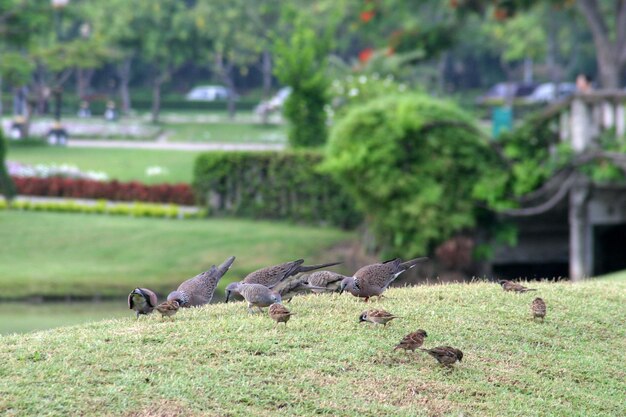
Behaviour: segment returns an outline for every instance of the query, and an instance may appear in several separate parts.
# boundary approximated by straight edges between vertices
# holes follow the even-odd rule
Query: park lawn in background
[[[220,122],[216,123],[187,123],[181,124],[173,123],[169,123],[163,126],[166,132],[167,140],[171,142],[195,142],[238,143],[286,143],[287,139],[286,134],[286,129],[284,125],[269,124],[231,123]]]
[[[195,159],[199,152],[163,150],[119,149],[74,148],[39,146],[11,146],[8,151],[7,160],[33,165],[40,164],[69,164],[74,165],[83,171],[91,170],[105,172],[112,179],[123,181],[137,180],[147,184],[170,183],[191,183]],[[151,167],[163,167],[163,173],[156,175],[148,175],[147,169]]]
[[[287,223],[229,219],[208,219],[186,220],[116,217],[104,215],[2,211],[0,215],[0,240],[3,244],[0,253],[0,298],[20,298],[36,296],[63,297],[67,295],[89,297],[95,296],[116,297],[124,295],[137,286],[153,288],[162,295],[174,289],[180,282],[197,274],[233,255],[238,257],[225,280],[234,280],[262,267],[302,258],[309,262],[322,261],[316,255],[341,242],[351,239],[354,235],[336,229],[321,227],[303,227]]]
[[[276,327],[266,314],[248,314],[244,303],[217,304],[180,311],[171,322],[154,315],[137,319],[129,317],[23,335],[0,337],[0,415],[91,415],[282,416],[503,416],[626,416],[626,381],[621,353],[625,349],[626,280],[591,280],[581,283],[532,283],[539,291],[525,294],[506,293],[495,283],[453,284],[390,289],[381,301],[367,305],[348,294],[311,295],[294,298],[288,307],[295,314],[287,326]],[[451,369],[445,369],[424,353],[391,350],[405,334],[419,328],[427,330],[426,346],[451,345],[464,351],[463,361]],[[359,314],[367,307],[383,308],[401,317],[384,328],[358,322]],[[531,321],[528,305],[538,295],[546,300],[549,312],[544,323]]]

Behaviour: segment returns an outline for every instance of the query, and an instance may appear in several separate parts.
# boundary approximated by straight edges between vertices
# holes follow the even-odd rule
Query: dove
[[[208,270],[194,277],[187,280],[180,284],[177,290],[170,293],[167,298],[168,301],[177,300],[181,307],[191,307],[204,305],[210,302],[219,281],[225,273],[229,270],[236,257],[232,256],[228,258],[218,267],[214,265]]]
[[[398,258],[381,263],[374,264],[363,267],[356,272],[353,277],[342,280],[340,292],[348,290],[352,295],[363,298],[367,302],[369,298],[375,296],[380,297],[390,284],[401,274],[419,263],[428,259],[425,256],[404,262]]]
[[[152,291],[148,289],[138,287],[131,292],[128,296],[128,304],[129,308],[135,311],[137,319],[139,318],[139,315],[146,315],[152,313],[158,302],[156,294]]]
[[[249,274],[241,282],[233,282],[226,287],[226,302],[228,302],[233,294],[240,294],[238,289],[241,284],[261,284],[268,288],[272,288],[282,281],[297,274],[331,266],[337,265],[341,262],[307,266],[303,265],[304,259],[300,259],[295,261],[285,263],[260,269]]]
[[[262,307],[267,307],[275,303],[281,303],[282,301],[281,295],[260,284],[240,284],[238,288],[239,292],[248,303],[248,310],[251,314],[253,311],[252,307],[257,307],[261,313],[262,311]]]
[[[322,293],[328,291],[335,291],[339,290],[342,280],[346,278],[345,276],[334,272],[323,270],[325,271],[318,271],[306,276],[306,283],[311,286],[319,287],[323,287],[326,289],[311,289],[312,292],[317,293]]]

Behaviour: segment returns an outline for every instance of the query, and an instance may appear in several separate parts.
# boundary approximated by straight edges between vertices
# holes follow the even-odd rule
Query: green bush
[[[434,246],[458,232],[476,226],[478,213],[473,196],[474,190],[489,173],[495,156],[470,117],[453,104],[419,94],[404,94],[376,100],[351,109],[336,123],[331,132],[324,169],[335,177],[344,186],[360,209],[364,211],[368,224],[375,236],[377,249],[388,255],[409,257],[430,252]]]
[[[10,176],[6,167],[5,161],[7,148],[7,142],[6,142],[2,128],[0,128],[0,193],[9,201],[13,199],[17,193],[15,186]]]
[[[298,222],[319,224],[325,223],[347,228],[356,227],[361,221],[361,216],[340,186],[328,175],[320,173],[317,168],[323,157],[317,152],[212,152],[199,155],[196,161],[194,171],[194,187],[201,203],[207,206],[211,214],[232,215],[256,218],[277,219],[288,219]]]

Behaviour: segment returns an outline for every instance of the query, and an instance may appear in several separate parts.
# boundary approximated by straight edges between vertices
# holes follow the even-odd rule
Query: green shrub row
[[[200,212],[196,213],[184,212],[176,205],[164,205],[140,203],[108,205],[106,201],[102,200],[93,205],[81,204],[74,201],[50,202],[21,201],[14,201],[11,205],[11,209],[27,211],[58,212],[100,214],[139,217],[168,218],[175,218],[184,219],[204,217],[205,213]],[[8,203],[4,200],[0,200],[0,210],[8,209]]]
[[[353,202],[338,184],[328,175],[322,173],[317,169],[323,158],[321,154],[308,151],[289,151],[285,152],[212,152],[199,155],[196,160],[194,171],[194,188],[200,204],[205,204],[210,214],[239,216],[270,219],[286,219],[302,223],[317,224],[329,224],[345,228],[352,228],[361,223],[362,215],[354,206]]]

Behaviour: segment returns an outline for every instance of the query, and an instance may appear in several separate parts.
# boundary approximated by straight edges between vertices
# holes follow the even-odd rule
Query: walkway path
[[[175,143],[146,141],[124,140],[98,140],[76,139],[70,139],[68,142],[68,147],[81,148],[109,148],[140,149],[163,150],[188,151],[277,151],[285,149],[285,144],[243,143]]]

